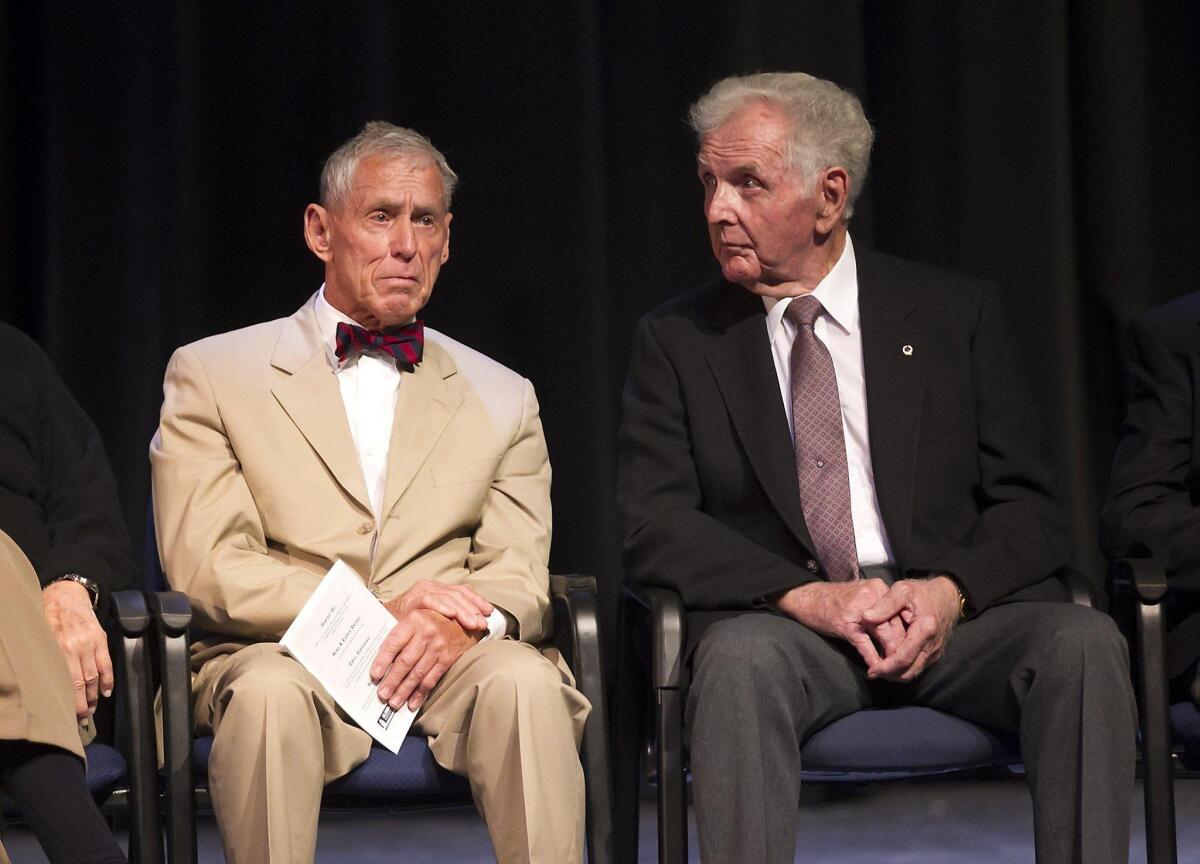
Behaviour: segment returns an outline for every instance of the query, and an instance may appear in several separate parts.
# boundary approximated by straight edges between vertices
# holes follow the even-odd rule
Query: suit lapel
[[[461,392],[449,386],[446,380],[457,374],[457,367],[448,353],[434,341],[427,339],[422,362],[412,374],[402,374],[390,444],[383,512],[385,516],[391,512],[440,438],[462,403],[463,397]]]
[[[737,286],[723,283],[710,319],[721,334],[709,350],[707,358],[735,428],[757,477],[780,516],[800,541],[810,550],[814,548],[803,517],[792,447],[765,324],[765,310],[761,299]]]
[[[372,511],[335,374],[330,367],[321,341],[314,311],[314,300],[307,304],[285,322],[272,356],[272,365],[284,373],[272,391],[277,400],[342,488],[368,513]]]
[[[897,561],[902,564],[907,558],[912,515],[913,475],[924,383],[924,365],[928,347],[923,337],[912,293],[907,286],[891,280],[878,256],[868,250],[856,248],[858,271],[860,316],[872,467],[880,510]]]

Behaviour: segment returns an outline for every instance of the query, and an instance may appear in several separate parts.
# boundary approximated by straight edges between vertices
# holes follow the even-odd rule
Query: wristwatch
[[[936,572],[930,575],[932,579],[935,576],[943,576],[949,579],[954,585],[957,592],[959,607],[956,622],[960,622],[969,616],[971,611],[968,599],[958,578],[952,574],[944,572]]]
[[[84,587],[89,593],[91,597],[91,602],[93,610],[97,608],[100,597],[101,589],[98,583],[80,574],[74,573],[66,573],[51,582],[53,583],[64,581],[72,581]]]

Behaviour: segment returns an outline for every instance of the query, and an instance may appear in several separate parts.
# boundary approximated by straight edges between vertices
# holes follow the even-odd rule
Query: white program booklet
[[[281,645],[315,677],[349,716],[383,746],[397,754],[416,715],[406,704],[396,711],[378,697],[376,684],[371,681],[370,670],[382,642],[397,621],[341,559],[335,562],[281,639]]]

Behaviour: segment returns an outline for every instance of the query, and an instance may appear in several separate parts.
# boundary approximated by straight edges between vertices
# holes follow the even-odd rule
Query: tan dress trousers
[[[76,720],[71,680],[60,649],[45,620],[39,581],[32,565],[14,541],[0,530],[0,697],[0,740],[22,740],[55,746],[84,758],[80,729]],[[8,858],[0,844],[0,864],[6,864]]]
[[[413,729],[427,736],[437,763],[467,777],[500,864],[569,864],[583,861],[584,785],[578,750],[589,707],[555,652],[506,639],[475,644],[454,664],[427,699]],[[303,864],[314,859],[322,786],[350,771],[366,759],[372,739],[343,715],[315,678],[274,643],[258,643],[207,661],[193,680],[196,732],[215,735],[209,766],[210,792],[227,860],[236,864]],[[403,849],[404,837],[397,837],[397,849]]]

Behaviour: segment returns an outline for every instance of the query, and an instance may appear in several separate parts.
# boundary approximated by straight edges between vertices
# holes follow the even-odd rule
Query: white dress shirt
[[[895,564],[880,512],[874,483],[868,431],[868,415],[858,300],[857,268],[852,242],[848,234],[843,252],[831,270],[811,293],[820,300],[825,311],[814,321],[814,333],[831,355],[838,387],[849,477],[852,516],[859,566]],[[796,333],[795,325],[783,316],[792,298],[763,298],[767,314],[767,329],[782,399],[793,439],[790,369],[790,356]]]
[[[363,353],[342,363],[336,356],[336,330],[339,323],[361,326],[348,316],[333,307],[325,298],[325,288],[323,284],[315,304],[315,313],[328,361],[336,376],[376,525],[383,525],[382,509],[386,485],[388,459],[401,373],[392,356]],[[487,618],[488,632],[486,639],[498,638],[507,634],[508,623],[505,613],[497,607]],[[370,553],[373,560],[380,533],[377,529],[373,535]]]

